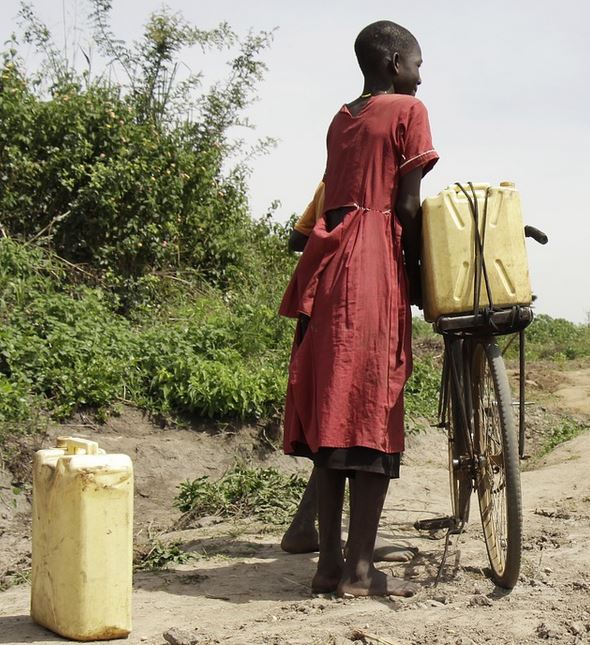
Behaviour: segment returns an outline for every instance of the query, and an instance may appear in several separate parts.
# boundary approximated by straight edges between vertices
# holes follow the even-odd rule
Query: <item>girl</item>
[[[315,224],[282,302],[280,314],[299,318],[291,361],[285,415],[284,452],[311,457],[316,467],[320,548],[318,567],[312,582],[312,591],[359,595],[412,595],[416,586],[380,573],[373,565],[373,552],[378,524],[390,479],[398,477],[400,456],[404,446],[403,409],[403,387],[411,372],[410,302],[419,303],[420,180],[439,158],[432,145],[426,108],[414,96],[420,81],[421,50],[412,33],[390,21],[379,21],[363,29],[355,41],[355,52],[365,81],[361,96],[340,109],[330,125],[327,140],[328,157],[325,176],[324,216]],[[341,550],[341,519],[346,476],[356,479],[351,506],[346,561]]]

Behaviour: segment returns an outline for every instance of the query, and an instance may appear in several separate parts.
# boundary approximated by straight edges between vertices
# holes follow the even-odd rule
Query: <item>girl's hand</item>
[[[416,306],[421,309],[423,308],[420,269],[418,266],[407,269],[410,304]]]

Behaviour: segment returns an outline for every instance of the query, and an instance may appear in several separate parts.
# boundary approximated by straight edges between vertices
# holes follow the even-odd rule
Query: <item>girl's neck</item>
[[[372,80],[366,79],[365,82],[362,94],[360,95],[363,97],[374,96],[380,94],[391,94],[395,93],[395,89],[391,81],[378,80],[376,79]]]

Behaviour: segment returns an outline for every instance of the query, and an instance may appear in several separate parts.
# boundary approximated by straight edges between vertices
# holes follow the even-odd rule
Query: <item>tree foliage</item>
[[[102,272],[114,284],[128,286],[154,271],[192,269],[210,282],[226,287],[250,273],[249,242],[255,233],[249,214],[246,187],[247,165],[234,155],[241,145],[231,134],[246,121],[243,113],[253,100],[265,67],[260,57],[271,41],[271,34],[263,32],[240,38],[225,23],[207,32],[191,26],[180,16],[163,10],[150,16],[140,41],[128,45],[116,39],[109,26],[110,0],[93,0],[92,22],[95,42],[109,69],[115,65],[127,75],[125,84],[113,83],[106,71],[92,78],[90,68],[78,73],[54,44],[48,29],[37,19],[30,5],[21,9],[25,40],[34,45],[43,57],[43,84],[38,76],[27,76],[14,51],[5,53],[0,86],[0,220],[8,234],[43,244],[71,262],[87,265]],[[179,56],[186,47],[228,50],[230,72],[227,78],[200,92],[200,73],[178,78]],[[263,150],[271,143],[264,141],[258,143]]]
[[[237,138],[265,69],[262,56],[273,34],[262,32],[240,37],[225,23],[209,30],[200,30],[166,9],[151,15],[138,42],[119,41],[110,26],[111,0],[92,0],[90,19],[94,50],[102,56],[103,66],[96,72],[88,49],[82,71],[67,59],[30,5],[23,4],[20,14],[23,40],[38,51],[42,63],[37,71],[26,70],[18,55],[20,44],[16,37],[3,54],[0,81],[0,399],[0,429],[30,419],[36,409],[60,419],[84,407],[105,412],[122,400],[162,415],[183,414],[250,419],[277,415],[282,403],[291,333],[289,322],[277,319],[276,308],[294,260],[286,251],[287,227],[272,222],[271,214],[257,222],[250,217],[247,198],[248,148]],[[201,73],[182,74],[180,56],[189,47],[198,47],[204,56],[214,49],[228,56],[228,76],[204,89]],[[265,151],[271,142],[259,140],[254,151]]]

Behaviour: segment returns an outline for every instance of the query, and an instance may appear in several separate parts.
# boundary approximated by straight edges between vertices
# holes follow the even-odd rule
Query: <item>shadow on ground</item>
[[[40,626],[33,622],[30,616],[26,615],[17,615],[15,616],[0,616],[0,643],[13,645],[21,643],[33,643],[41,641],[45,642],[49,641],[60,642],[72,642],[67,639],[58,636]]]

